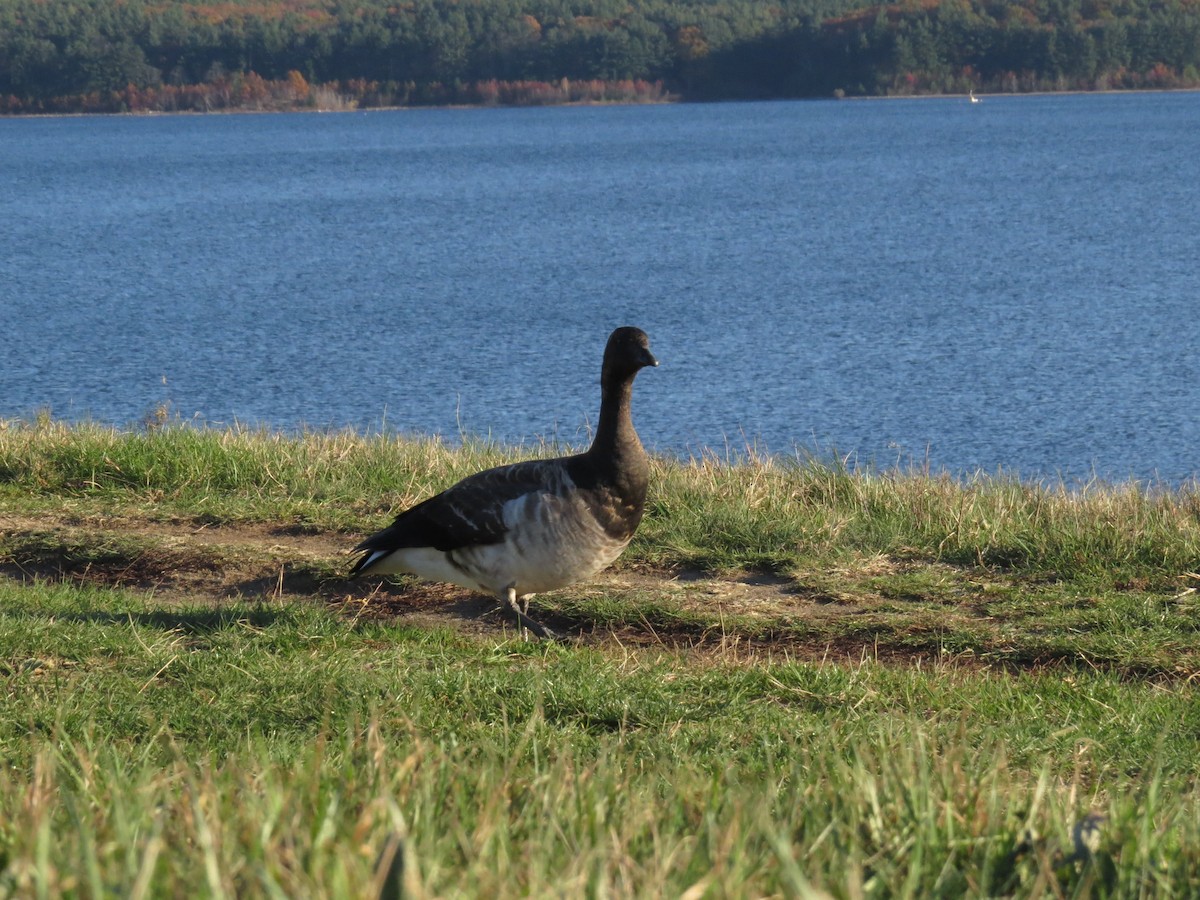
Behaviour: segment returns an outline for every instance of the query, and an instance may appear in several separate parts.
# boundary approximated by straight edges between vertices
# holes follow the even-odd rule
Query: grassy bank
[[[1172,492],[1134,483],[1071,488],[985,475],[966,481],[917,473],[857,473],[811,460],[751,459],[730,464],[714,457],[686,462],[656,461],[650,510],[628,558],[654,565],[699,567],[708,570],[763,569],[786,574],[859,556],[880,554],[1074,582],[1169,584],[1200,562],[1200,494],[1194,486]],[[519,452],[486,444],[455,448],[439,441],[320,433],[291,437],[269,432],[167,428],[133,432],[49,422],[0,424],[0,494],[10,509],[36,511],[52,505],[79,511],[226,522],[273,522],[350,533],[373,529],[389,521],[394,511],[481,468],[524,457],[564,452],[564,448],[542,447]]]
[[[531,453],[347,434],[300,435],[166,428],[129,432],[47,422],[0,424],[0,831],[0,894],[390,896],[404,878],[411,894],[687,896],[1191,896],[1200,889],[1196,676],[1200,671],[1200,498],[1194,490],[1099,484],[1077,491],[987,475],[964,481],[912,473],[857,473],[807,460],[655,461],[652,507],[633,547],[605,579],[535,600],[545,617],[576,637],[565,645],[528,642],[469,595],[402,581],[386,586],[345,581],[344,549],[399,508],[477,469]]]

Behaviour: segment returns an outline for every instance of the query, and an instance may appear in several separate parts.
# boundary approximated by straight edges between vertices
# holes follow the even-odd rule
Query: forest
[[[904,0],[896,4],[869,6],[850,0],[518,0],[0,0],[0,113],[320,108],[335,109],[438,104],[525,104],[814,97],[1063,90],[1156,89],[1200,86],[1200,0]]]

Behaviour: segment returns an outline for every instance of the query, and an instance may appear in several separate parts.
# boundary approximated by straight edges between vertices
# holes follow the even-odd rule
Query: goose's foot
[[[501,598],[502,604],[515,615],[520,625],[534,634],[544,639],[557,640],[562,638],[557,632],[529,617],[518,602],[517,595],[514,586],[509,586]],[[525,595],[526,611],[528,607],[528,599],[529,595]]]

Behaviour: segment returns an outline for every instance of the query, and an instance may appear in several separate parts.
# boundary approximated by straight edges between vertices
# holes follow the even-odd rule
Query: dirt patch
[[[276,550],[291,555],[331,556],[347,550],[357,539],[334,533],[314,531],[306,526],[247,523],[222,523],[176,519],[150,520],[118,516],[94,516],[26,517],[0,513],[0,538],[15,534],[54,531],[66,534],[144,536],[169,545],[200,546],[229,545],[249,547],[268,552]]]
[[[740,573],[719,577],[695,570],[663,570],[632,563],[604,572],[593,581],[535,598],[529,614],[577,643],[711,654],[724,659],[775,657],[859,662],[868,658],[903,665],[941,664],[950,658],[967,667],[1006,665],[991,652],[1003,644],[982,608],[967,601],[955,608],[944,608],[941,600],[899,599],[863,587],[871,577],[893,575],[915,564],[881,558],[862,561],[853,572],[786,576],[773,573]],[[155,604],[220,605],[231,602],[322,602],[354,621],[378,620],[496,638],[521,634],[511,616],[494,599],[459,587],[415,581],[346,578],[357,536],[284,526],[107,517],[22,517],[0,514],[0,576],[19,582],[45,580],[95,584],[152,593]],[[953,630],[973,635],[978,652],[943,637]],[[1020,668],[1039,667],[1046,659],[1021,659]]]

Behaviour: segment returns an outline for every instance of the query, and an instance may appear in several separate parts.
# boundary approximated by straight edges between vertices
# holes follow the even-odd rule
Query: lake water
[[[28,416],[48,407],[56,417],[134,425],[165,399],[184,420],[488,436],[508,442],[584,441],[597,412],[600,353],[610,328],[627,323],[645,328],[663,365],[638,377],[634,415],[646,445],[668,453],[758,449],[845,454],[860,465],[923,464],[961,474],[1002,469],[1027,477],[1185,480],[1200,474],[1200,93],[954,99],[190,117],[0,119],[0,417]]]

